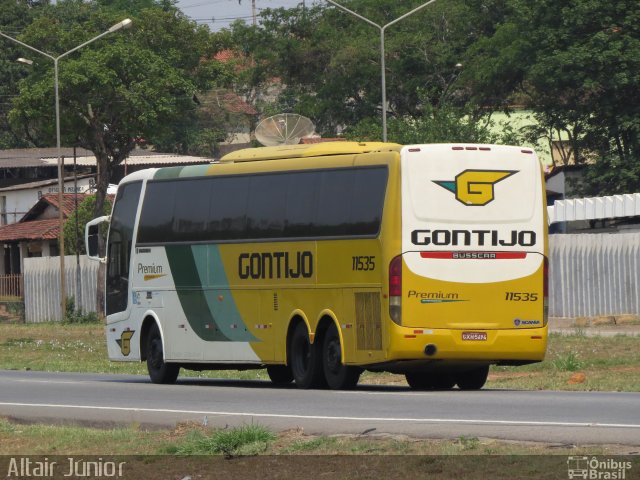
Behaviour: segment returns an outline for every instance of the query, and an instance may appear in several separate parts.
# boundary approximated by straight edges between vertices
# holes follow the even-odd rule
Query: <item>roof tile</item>
[[[59,219],[47,219],[45,220],[38,220],[11,224],[0,227],[0,242],[27,240],[39,240],[43,239],[48,240],[56,239],[59,235]]]
[[[63,213],[66,218],[75,211],[75,199],[76,195],[72,194],[63,194]],[[50,194],[43,195],[40,201],[45,201],[55,207],[59,209],[58,193]],[[78,194],[78,205],[85,199],[85,194]]]

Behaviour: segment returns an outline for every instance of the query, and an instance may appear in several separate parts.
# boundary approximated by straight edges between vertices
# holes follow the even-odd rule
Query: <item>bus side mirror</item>
[[[91,260],[106,263],[106,257],[99,257],[98,247],[99,243],[100,227],[102,223],[110,221],[110,216],[103,216],[94,219],[87,223],[85,230],[85,246],[88,258]]]

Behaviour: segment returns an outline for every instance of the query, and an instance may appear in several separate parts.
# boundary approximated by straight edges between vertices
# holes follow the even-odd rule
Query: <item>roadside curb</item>
[[[565,318],[553,317],[549,318],[549,331],[553,333],[559,333],[568,335],[607,336],[625,335],[634,336],[640,335],[640,323],[635,316],[628,315],[617,317],[573,318]]]

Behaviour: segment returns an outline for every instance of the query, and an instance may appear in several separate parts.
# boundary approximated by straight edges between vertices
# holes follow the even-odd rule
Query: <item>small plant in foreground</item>
[[[557,370],[562,371],[576,371],[582,368],[584,364],[579,358],[578,354],[574,351],[570,351],[565,355],[560,355],[553,361],[553,365]]]
[[[173,453],[180,455],[195,455],[222,454],[228,457],[240,455],[254,455],[265,451],[271,441],[275,440],[276,435],[263,426],[251,424],[235,428],[214,431],[212,434],[198,430],[191,432],[183,444],[178,446]]]
[[[480,444],[479,438],[475,437],[460,436],[458,440],[460,444],[463,448],[463,450],[472,450],[477,449]]]

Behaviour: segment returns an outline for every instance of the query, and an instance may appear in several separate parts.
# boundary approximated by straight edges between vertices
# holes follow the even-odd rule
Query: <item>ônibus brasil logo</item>
[[[432,181],[436,184],[455,194],[455,198],[466,206],[484,206],[494,200],[494,185],[503,180],[516,173],[518,171],[495,170],[465,170],[456,176],[454,181]]]

